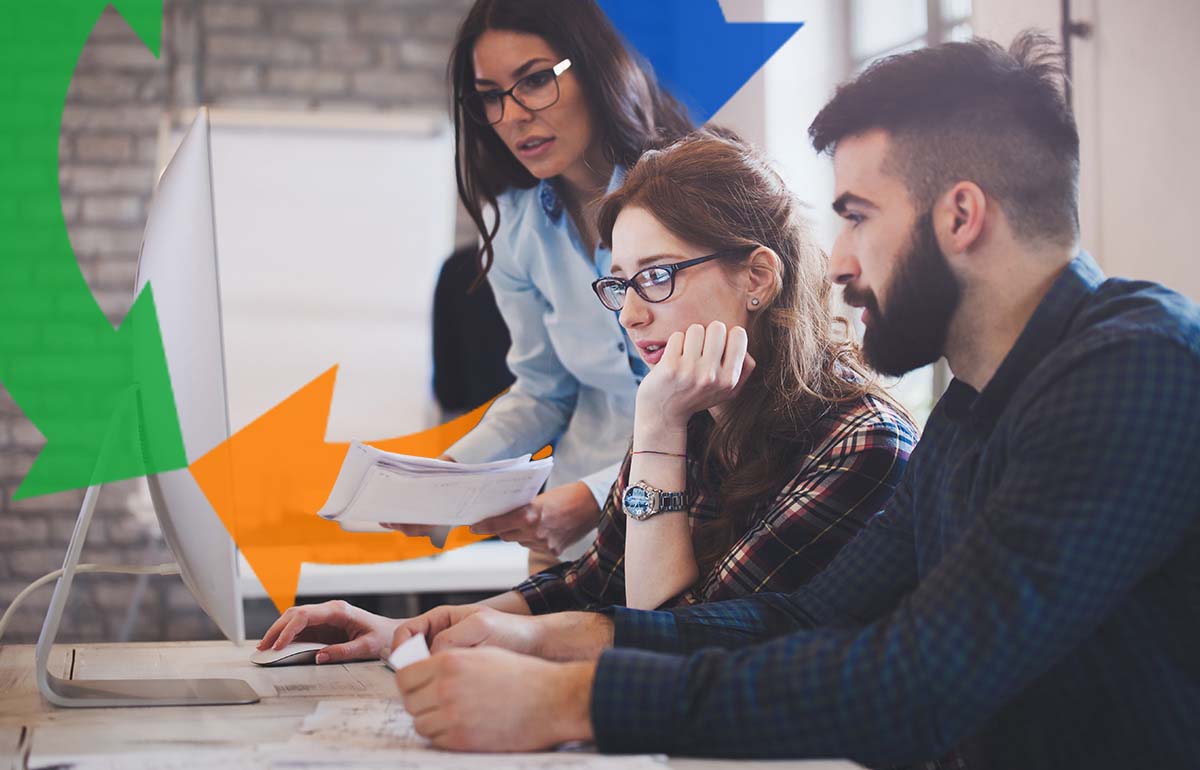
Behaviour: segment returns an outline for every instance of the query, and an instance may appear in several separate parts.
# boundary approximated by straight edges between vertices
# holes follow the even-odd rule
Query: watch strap
[[[685,492],[659,492],[659,512],[676,512],[685,510],[686,506],[685,496]]]
[[[645,520],[663,512],[677,512],[686,510],[686,497],[685,492],[664,492],[643,481],[639,481],[627,487],[622,503],[623,510],[627,515],[636,520]],[[639,489],[645,493],[649,499],[644,513],[637,513],[627,507],[625,501],[630,493],[635,488]]]

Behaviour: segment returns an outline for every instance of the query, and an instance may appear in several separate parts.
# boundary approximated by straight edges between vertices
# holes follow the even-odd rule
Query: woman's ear
[[[746,300],[747,308],[752,312],[764,308],[777,296],[782,284],[782,262],[778,255],[772,250],[766,247],[759,247],[747,258],[745,274],[747,295]]]

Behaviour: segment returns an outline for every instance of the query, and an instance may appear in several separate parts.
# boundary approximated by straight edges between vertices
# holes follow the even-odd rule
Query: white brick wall
[[[104,13],[82,53],[64,112],[60,153],[60,181],[64,217],[85,278],[110,321],[118,323],[131,304],[136,257],[155,170],[158,123],[164,111],[189,108],[199,104],[310,110],[387,110],[414,107],[441,109],[446,106],[445,67],[451,42],[470,0],[166,0],[162,58],[155,59],[111,7]],[[44,441],[0,386],[0,609],[34,578],[60,567],[82,496],[80,491],[15,502],[11,498]],[[145,565],[170,559],[155,527],[130,509],[139,480],[105,487],[84,555],[85,560]],[[135,583],[133,578],[81,576],[60,637],[65,640],[113,641],[125,619]],[[134,627],[134,638],[153,640],[215,637],[219,632],[198,610],[179,579],[152,578]],[[35,595],[5,636],[4,643],[35,640],[51,593],[49,587]],[[71,396],[47,391],[43,399],[50,404]]]

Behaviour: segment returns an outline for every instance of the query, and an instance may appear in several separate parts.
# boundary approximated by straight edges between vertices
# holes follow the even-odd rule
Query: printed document
[[[553,458],[531,461],[530,455],[483,464],[463,464],[386,452],[358,442],[352,442],[330,495],[319,514],[351,531],[388,531],[381,523],[453,526],[470,525],[529,503],[545,483],[553,466]]]

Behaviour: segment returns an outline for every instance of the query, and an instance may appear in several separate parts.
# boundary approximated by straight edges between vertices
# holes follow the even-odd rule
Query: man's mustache
[[[844,296],[844,301],[851,306],[864,308],[876,315],[878,311],[878,307],[876,299],[873,293],[868,290],[857,290],[848,285],[843,288]]]

